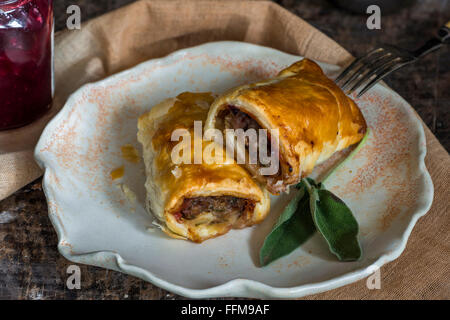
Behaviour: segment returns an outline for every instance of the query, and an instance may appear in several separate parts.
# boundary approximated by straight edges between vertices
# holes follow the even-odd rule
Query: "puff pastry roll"
[[[252,165],[246,162],[246,168],[251,172],[253,176],[266,184],[269,191],[275,194],[285,191],[288,185],[296,183],[311,172],[315,165],[329,158],[332,154],[361,140],[366,132],[366,122],[361,112],[355,103],[331,80],[327,78],[319,66],[311,60],[303,59],[280,72],[274,79],[241,86],[230,90],[216,100],[211,106],[204,129],[212,128],[225,129],[251,128],[278,129],[279,168],[277,173],[265,176],[260,174],[260,164]],[[248,152],[248,147],[241,146],[237,153]],[[239,145],[234,148],[239,149]]]
[[[233,159],[227,157],[223,147],[223,154],[227,161],[212,162],[204,150],[216,142],[203,140],[201,147],[204,156],[201,164],[195,164],[194,152],[191,153],[191,163],[173,161],[173,150],[179,142],[173,141],[172,134],[175,129],[185,129],[192,134],[190,139],[194,140],[194,121],[204,122],[214,97],[208,93],[195,93],[185,92],[175,98],[164,100],[138,119],[138,139],[142,146],[147,178],[145,186],[147,191],[146,208],[156,216],[163,231],[172,237],[199,242],[224,234],[233,228],[243,228],[261,222],[269,212],[270,204],[269,195],[266,190],[254,182],[246,170],[235,163]],[[194,141],[190,144],[193,150]]]

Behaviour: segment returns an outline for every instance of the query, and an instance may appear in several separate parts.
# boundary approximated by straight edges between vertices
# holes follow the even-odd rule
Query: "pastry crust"
[[[176,164],[172,160],[171,154],[177,142],[171,141],[171,135],[175,129],[187,129],[192,135],[192,149],[193,147],[194,121],[205,121],[209,107],[215,98],[210,93],[193,93],[185,92],[174,98],[168,99],[155,106],[147,113],[141,116],[138,121],[138,139],[143,147],[143,154],[146,170],[147,209],[152,212],[159,221],[161,228],[169,235],[176,238],[187,239],[198,242],[223,234],[232,228],[241,228],[261,222],[269,212],[270,202],[267,191],[254,182],[244,168],[238,165],[223,152],[225,163],[208,163],[205,152],[203,152],[204,159],[201,164]],[[199,222],[182,219],[177,215],[185,199],[200,197],[213,197],[216,196],[231,196],[254,201],[255,207],[249,218],[245,221],[232,221],[210,224],[206,223],[195,225]],[[203,141],[202,151],[215,142]],[[205,219],[210,219],[211,214],[200,215]],[[194,161],[192,152],[192,163]]]
[[[315,165],[326,160],[334,153],[360,141],[366,132],[366,122],[359,108],[334,82],[327,77],[316,63],[308,59],[303,59],[280,72],[276,78],[256,83],[241,86],[230,90],[216,100],[211,106],[204,129],[215,128],[223,129],[223,110],[231,106],[240,110],[255,120],[263,129],[279,129],[279,145],[281,173],[276,183],[270,182],[265,177],[261,177],[254,167],[246,166],[252,174],[266,182],[268,190],[275,194],[285,190],[288,185],[295,183],[312,172]]]

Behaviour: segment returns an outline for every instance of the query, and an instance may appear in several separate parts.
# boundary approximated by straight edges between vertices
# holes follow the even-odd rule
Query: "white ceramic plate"
[[[120,147],[129,143],[141,150],[136,138],[137,117],[165,98],[175,96],[184,91],[211,91],[219,93],[233,86],[273,76],[280,70],[301,58],[264,47],[238,42],[216,42],[176,52],[164,58],[149,61],[99,82],[85,85],[72,95],[62,110],[46,127],[35,150],[36,159],[45,170],[44,187],[49,206],[49,216],[58,234],[60,254],[74,262],[99,266],[133,275],[180,295],[197,298],[228,296],[264,298],[284,298],[299,297],[335,288],[365,278],[377,268],[398,257],[403,251],[414,224],[430,207],[433,196],[433,185],[424,163],[426,149],[424,131],[416,114],[400,96],[388,88],[378,85],[362,98],[357,100],[372,131],[367,143],[355,157],[336,173],[328,184],[329,188],[347,202],[359,223],[363,257],[359,262],[340,263],[329,251],[325,242],[317,235],[291,254],[264,268],[257,267],[258,250],[290,195],[272,198],[272,211],[266,221],[258,226],[242,230],[233,230],[224,236],[198,244],[171,239],[158,230],[149,233],[153,218],[144,211],[144,183],[143,164],[130,164],[121,158]],[[138,196],[136,204],[129,202],[118,186],[118,182],[127,184]],[[123,181],[113,182],[110,177],[111,170],[125,163],[125,174]],[[320,64],[331,77],[336,74],[338,67]]]

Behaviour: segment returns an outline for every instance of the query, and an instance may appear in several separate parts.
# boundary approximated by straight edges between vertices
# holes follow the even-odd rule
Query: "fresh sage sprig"
[[[264,266],[288,254],[297,248],[314,234],[316,229],[310,213],[309,204],[309,196],[304,195],[307,193],[306,186],[302,183],[297,187],[300,189],[284,210],[270,233],[266,238],[262,248],[260,251],[260,264]]]
[[[353,261],[358,260],[361,256],[361,249],[357,237],[359,229],[358,224],[351,211],[345,203],[335,195],[324,188],[323,183],[316,184],[314,180],[310,179],[304,179],[304,183],[308,191],[312,218],[316,227],[320,234],[324,237],[328,244],[330,251],[337,256],[340,261]]]
[[[311,237],[317,229],[328,243],[330,251],[341,261],[355,261],[361,257],[361,248],[357,238],[359,226],[351,211],[345,203],[330,191],[326,190],[323,183],[318,183],[310,178],[305,178],[295,187],[299,190],[284,210],[272,230],[266,238],[260,251],[260,265],[264,266],[290,253]],[[331,171],[323,181],[328,180],[334,172],[357,153],[365,142],[369,134],[369,129],[362,140],[349,156]]]

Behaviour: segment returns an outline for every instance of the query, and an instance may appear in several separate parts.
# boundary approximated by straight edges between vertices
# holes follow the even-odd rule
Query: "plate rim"
[[[410,220],[396,248],[382,255],[368,266],[360,268],[328,280],[291,287],[274,287],[258,281],[240,278],[231,280],[219,285],[204,289],[187,288],[162,279],[157,276],[150,271],[128,263],[118,253],[110,251],[98,251],[79,254],[73,254],[69,248],[64,245],[67,240],[62,221],[58,219],[54,206],[49,205],[52,201],[56,203],[54,189],[49,181],[48,174],[55,174],[53,167],[46,162],[46,156],[40,151],[43,147],[47,138],[56,126],[72,109],[71,102],[90,86],[96,86],[103,85],[118,78],[125,76],[148,64],[159,64],[172,60],[193,50],[206,49],[210,46],[247,46],[253,49],[261,48],[279,54],[287,55],[301,59],[301,56],[289,54],[273,48],[239,41],[217,41],[179,50],[160,58],[147,60],[128,69],[112,75],[101,80],[83,85],[70,95],[62,108],[45,127],[34,150],[34,156],[38,164],[45,171],[42,183],[48,206],[48,214],[51,222],[56,231],[58,239],[58,251],[68,260],[76,263],[92,265],[132,275],[166,290],[182,296],[199,299],[203,298],[224,297],[271,298],[297,298],[330,290],[358,281],[370,275],[381,266],[398,258],[404,250],[412,230],[420,217],[424,216],[430,210],[434,197],[434,188],[432,180],[425,164],[425,158],[427,150],[425,132],[419,117],[410,104],[397,93],[384,84],[378,84],[402,101],[410,108],[418,127],[419,138],[417,144],[419,153],[417,157],[419,170],[417,176],[427,192],[423,196],[423,201],[415,208],[415,212],[409,214]],[[325,63],[320,64],[336,67]],[[103,261],[112,261],[107,263]]]

